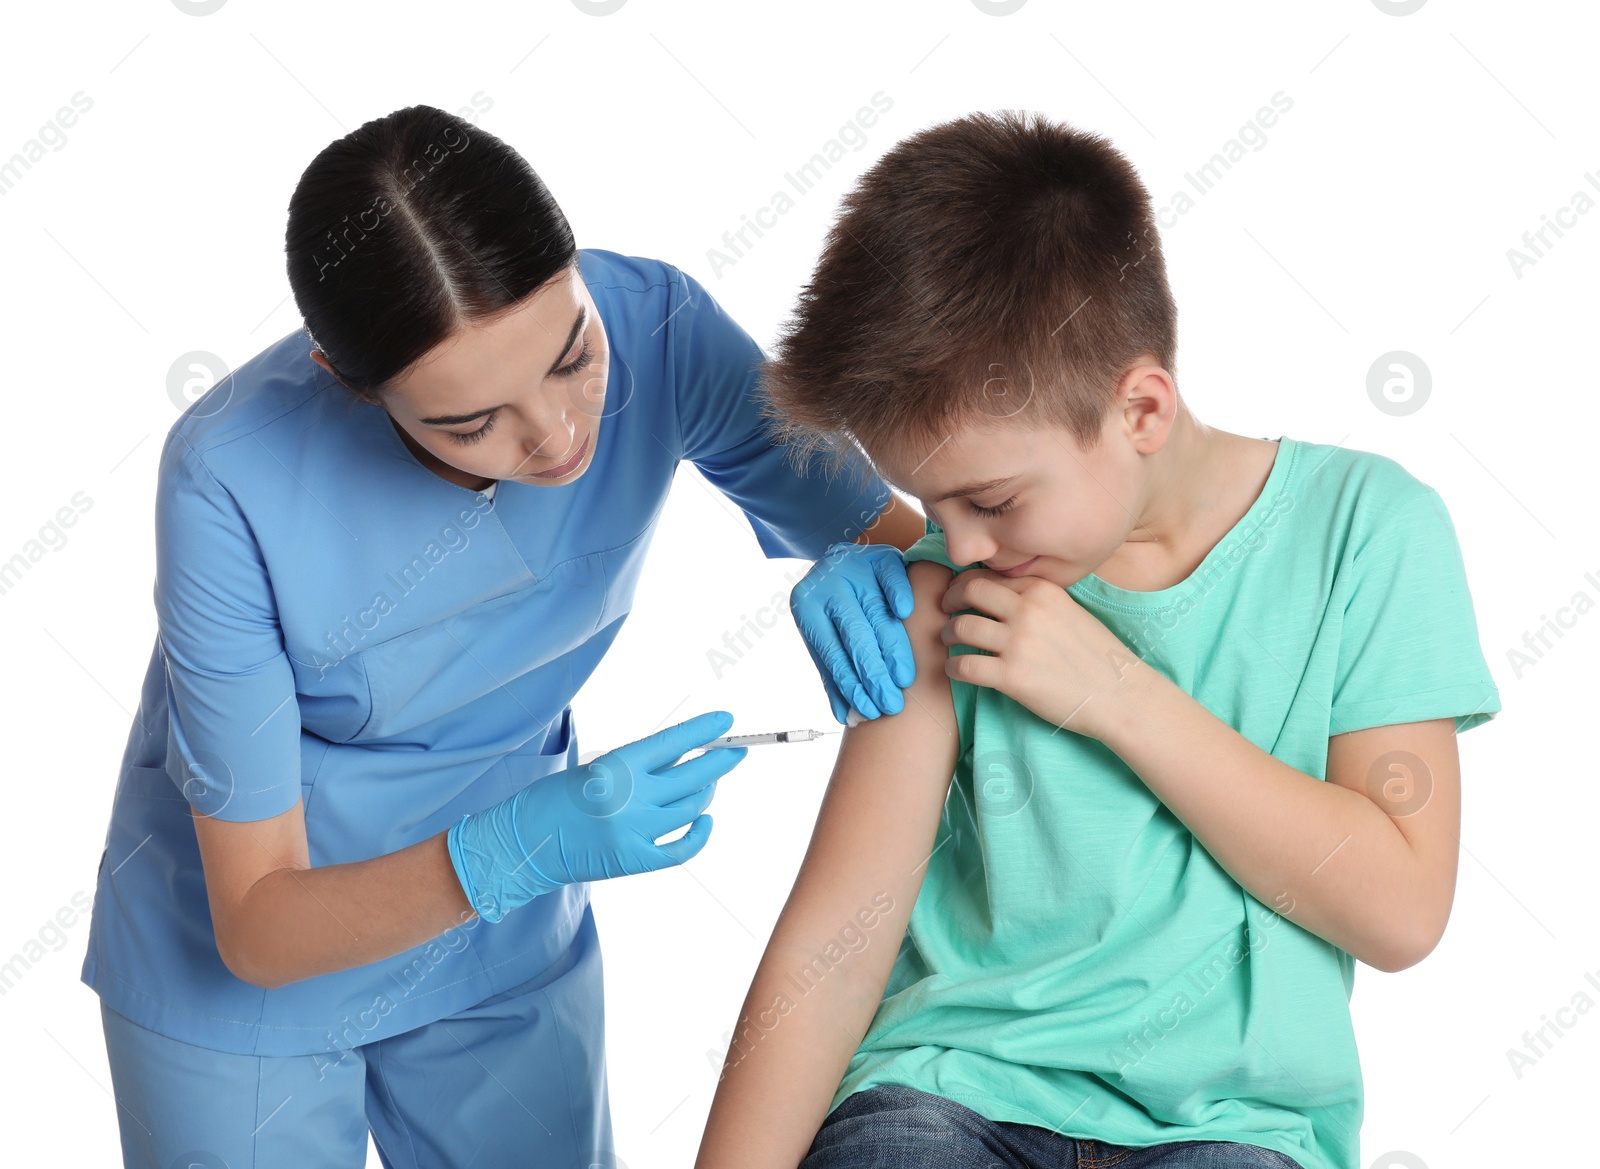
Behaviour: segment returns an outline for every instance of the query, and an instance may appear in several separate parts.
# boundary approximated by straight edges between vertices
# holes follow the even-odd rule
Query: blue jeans
[[[1283,1153],[1248,1144],[1222,1141],[1183,1141],[1138,1148],[1059,1135],[1046,1128],[1018,1123],[992,1121],[947,1098],[898,1085],[882,1085],[849,1095],[825,1120],[799,1169],[1121,1169],[1301,1169],[1298,1163]]]
[[[226,1169],[359,1169],[366,1165],[369,1128],[385,1169],[616,1168],[605,1067],[601,953],[590,907],[569,950],[534,978],[434,1023],[353,1048],[334,1062],[311,1055],[274,1057],[231,1054],[194,1046],[148,1030],[101,1003],[125,1169]]]

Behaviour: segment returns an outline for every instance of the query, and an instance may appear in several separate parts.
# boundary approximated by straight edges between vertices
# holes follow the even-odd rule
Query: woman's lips
[[[591,436],[586,435],[581,445],[569,460],[549,470],[531,473],[532,477],[547,478],[558,478],[570,473],[580,464],[588,449]]]

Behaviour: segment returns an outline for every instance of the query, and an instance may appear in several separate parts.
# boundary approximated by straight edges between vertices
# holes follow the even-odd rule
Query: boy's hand
[[[981,654],[953,655],[946,660],[945,671],[952,679],[997,689],[1055,725],[1103,741],[1114,725],[1121,704],[1133,699],[1141,660],[1061,586],[1034,576],[1011,578],[991,570],[974,568],[958,573],[942,598],[943,611],[956,614],[944,626],[940,637],[946,645],[960,643],[987,651],[992,657]]]

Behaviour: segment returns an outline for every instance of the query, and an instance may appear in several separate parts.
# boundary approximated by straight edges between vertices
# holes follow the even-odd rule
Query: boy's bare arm
[[[696,1169],[795,1169],[810,1147],[846,1068],[874,1016],[917,897],[960,747],[941,631],[946,619],[938,603],[953,574],[941,565],[918,561],[908,567],[915,608],[905,625],[917,663],[902,712],[881,716],[846,731],[805,857],[741,1008],[696,1162]],[[851,928],[868,941],[856,950],[842,948],[840,935]]]

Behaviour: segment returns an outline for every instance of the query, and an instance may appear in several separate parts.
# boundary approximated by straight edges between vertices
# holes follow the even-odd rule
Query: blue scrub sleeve
[[[166,770],[195,811],[231,822],[262,819],[286,812],[300,795],[300,721],[292,668],[286,654],[268,572],[248,522],[235,501],[179,431],[172,432],[163,451],[157,495],[155,601],[165,670],[169,728]]]
[[[817,559],[835,541],[852,540],[873,523],[891,498],[890,488],[853,452],[854,465],[830,476],[825,453],[814,453],[803,475],[795,470],[783,448],[773,442],[768,421],[760,416],[759,367],[766,357],[754,340],[725,312],[698,281],[668,264],[671,281],[667,345],[679,427],[680,457],[695,463],[706,479],[743,509],[766,556]]]
[[[1445,503],[1432,487],[1428,487],[1381,520],[1350,561],[1354,578],[1345,607],[1330,715],[1330,735],[1376,726],[1454,717],[1457,734],[1487,721],[1501,709],[1498,692],[1483,655],[1459,543]]]

